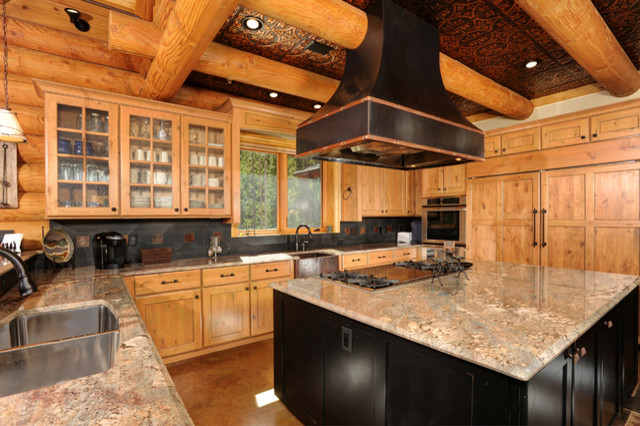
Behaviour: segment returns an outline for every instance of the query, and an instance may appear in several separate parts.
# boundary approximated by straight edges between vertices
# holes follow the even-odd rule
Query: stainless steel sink
[[[115,358],[119,343],[119,320],[108,307],[103,305],[97,305],[88,307],[30,314],[26,312],[0,328],[0,397],[18,393],[105,371],[111,367]]]
[[[339,256],[334,253],[321,252],[297,252],[290,255],[294,258],[294,277],[297,278],[319,275],[321,273],[334,272],[339,269]]]

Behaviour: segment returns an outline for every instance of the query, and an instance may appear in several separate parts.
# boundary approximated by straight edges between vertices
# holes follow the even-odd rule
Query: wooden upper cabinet
[[[46,209],[47,217],[119,216],[119,193],[118,140],[117,134],[118,124],[118,108],[116,104],[94,100],[59,95],[47,94],[45,110],[46,153],[47,168]]]
[[[387,169],[383,169],[383,192],[384,196],[383,209],[383,214],[387,216],[401,216],[405,214],[406,209],[405,173],[403,170]]]
[[[361,166],[361,179],[360,179],[362,195],[362,216],[381,216],[383,213],[383,196],[383,182],[384,176],[382,168],[365,166]]]
[[[466,164],[457,165],[433,168],[422,170],[422,197],[435,197],[445,195],[463,195],[466,191]]]
[[[182,116],[182,125],[181,206],[181,214],[185,215],[206,216],[229,216],[231,211],[230,187],[231,183],[230,170],[230,126],[228,122],[192,117]]]
[[[640,135],[640,107],[631,108],[593,116],[590,121],[591,127],[591,141],[598,141],[615,138]]]
[[[122,175],[122,214],[130,216],[165,216],[179,214],[180,210],[180,148],[179,115],[135,107],[122,106],[121,111],[121,153]]]
[[[485,136],[485,149],[484,153],[486,158],[494,157],[501,155],[501,135],[494,135],[490,136]]]
[[[362,190],[359,177],[361,167],[353,164],[341,164],[341,221],[356,221],[358,222],[362,220]]]
[[[540,127],[534,127],[504,134],[501,136],[501,143],[502,155],[515,153],[538,150],[540,149]]]
[[[543,126],[542,127],[542,149],[553,148],[563,146],[573,145],[588,142],[589,140],[589,119],[585,117],[575,119]]]
[[[420,216],[421,212],[421,196],[422,192],[421,183],[421,172],[418,170],[409,170],[405,172],[406,196],[406,203],[405,214],[408,216]]]

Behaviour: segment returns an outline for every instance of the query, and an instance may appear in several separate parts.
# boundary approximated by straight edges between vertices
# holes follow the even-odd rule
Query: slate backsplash
[[[61,228],[67,231],[76,243],[75,260],[76,266],[93,265],[93,254],[91,246],[91,238],[99,232],[112,231],[118,232],[129,237],[135,236],[135,245],[128,244],[126,256],[128,261],[141,262],[139,249],[155,247],[173,247],[173,260],[188,258],[205,257],[210,238],[215,231],[221,233],[222,254],[260,254],[269,252],[288,251],[295,251],[295,239],[293,235],[253,236],[230,238],[231,226],[219,220],[195,219],[153,219],[141,221],[137,220],[88,220],[50,221],[50,228]],[[411,231],[411,222],[417,218],[367,218],[360,222],[341,222],[341,234],[330,233],[314,233],[308,250],[313,250],[322,248],[396,241],[396,232]],[[77,247],[78,237],[87,236],[89,241],[89,247]],[[162,239],[161,243],[153,244],[154,239]]]

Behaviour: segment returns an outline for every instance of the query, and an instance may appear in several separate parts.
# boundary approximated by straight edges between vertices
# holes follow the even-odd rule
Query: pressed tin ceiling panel
[[[536,98],[591,84],[595,82],[549,35],[512,0],[394,0],[401,6],[440,29],[440,51],[497,82],[530,99]],[[238,7],[215,38],[216,42],[336,79],[340,79],[344,70],[345,49],[266,16]],[[595,5],[636,67],[640,65],[640,0],[593,0]],[[235,83],[229,84],[225,80],[193,72],[189,79],[191,84],[300,109],[311,111],[314,101],[281,94],[275,101],[268,97],[269,90],[253,86]],[[484,107],[452,94],[453,103],[466,115],[489,111]],[[241,22],[245,16],[259,16],[265,24],[260,31],[248,31],[242,27]],[[323,56],[306,48],[315,41],[328,45],[332,49]],[[364,11],[373,0],[345,0]],[[532,70],[524,69],[524,63],[535,58],[540,64]]]

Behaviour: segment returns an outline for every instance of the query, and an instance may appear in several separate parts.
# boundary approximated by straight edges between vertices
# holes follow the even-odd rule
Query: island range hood
[[[439,62],[439,37],[437,28],[388,0],[378,0],[368,11],[368,28],[364,41],[354,50],[347,50],[346,65],[342,81],[329,101],[311,117],[299,125],[296,133],[298,157],[310,156],[317,159],[399,169],[427,168],[464,162],[484,160],[484,133],[471,124],[456,108],[445,89],[441,78]]]

